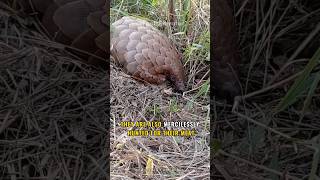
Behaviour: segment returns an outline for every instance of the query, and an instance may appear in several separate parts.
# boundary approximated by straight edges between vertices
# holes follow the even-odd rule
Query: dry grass
[[[307,94],[303,93],[299,97],[295,97],[298,101],[280,113],[276,113],[276,107],[288,91],[296,76],[302,69],[320,46],[319,39],[319,34],[317,26],[320,15],[320,5],[318,1],[244,1],[237,1],[235,8],[237,24],[239,28],[242,57],[243,61],[241,78],[244,96],[236,100],[234,105],[227,106],[221,102],[215,102],[213,112],[216,121],[214,129],[213,139],[214,163],[215,171],[212,176],[230,179],[319,179],[318,157],[319,147],[319,85],[312,97],[311,103],[305,110],[302,103]],[[315,69],[312,76],[320,72]]]
[[[111,98],[111,157],[111,177],[141,179],[145,179],[146,162],[149,156],[153,157],[155,162],[154,167],[153,178],[168,179],[173,178],[173,179],[181,177],[187,174],[187,177],[202,177],[201,179],[209,176],[209,132],[208,105],[204,104],[198,104],[193,106],[193,108],[188,108],[188,103],[192,99],[192,95],[186,95],[182,97],[178,95],[174,97],[166,95],[161,88],[140,84],[128,77],[127,75],[112,68],[111,85],[112,89]],[[133,129],[140,129],[138,128],[127,128],[121,127],[117,124],[122,121],[195,121],[201,124],[196,130],[200,133],[197,136],[188,138],[184,137],[128,137],[127,131]],[[169,108],[174,100],[176,109]]]
[[[15,11],[1,2],[0,7],[0,179],[100,179],[106,177],[108,164],[106,160],[108,156],[106,149],[108,141],[107,136],[108,132],[108,115],[107,108],[109,103],[107,91],[107,82],[109,78],[104,71],[81,64],[76,58],[65,51],[63,45],[50,41],[37,30],[31,26],[34,20],[17,16]]]
[[[185,53],[183,60],[187,74],[187,83],[188,91],[182,95],[167,93],[171,87],[166,85],[160,86],[144,85],[133,80],[113,66],[111,72],[111,124],[111,178],[118,179],[209,179],[209,161],[210,157],[209,144],[209,134],[210,134],[208,85],[209,67],[208,59],[209,53],[209,1],[185,1],[186,4],[190,2],[190,6],[183,5],[176,1],[176,12],[178,16],[178,23],[176,26],[176,32],[170,25],[168,19],[167,2],[163,1],[153,1],[154,4],[143,1],[122,1],[120,0],[111,2],[111,22],[112,22],[124,15],[138,16],[147,20],[167,34],[170,39],[175,43],[180,51]],[[200,126],[196,128],[198,135],[190,137],[155,136],[143,137],[128,137],[127,131],[133,129],[140,129],[136,127],[132,128],[127,128],[119,126],[120,121],[186,121],[199,122]],[[154,163],[152,175],[148,176],[146,172],[148,169],[147,162],[150,156]],[[182,18],[190,18],[187,23]]]

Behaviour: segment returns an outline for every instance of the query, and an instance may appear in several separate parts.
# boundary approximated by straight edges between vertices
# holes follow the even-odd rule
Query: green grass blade
[[[277,113],[285,109],[296,101],[298,96],[300,95],[313,84],[313,80],[315,79],[310,78],[311,73],[314,68],[319,64],[320,58],[320,48],[319,48],[306,66],[302,73],[295,82],[289,90],[288,92],[278,105],[276,108],[275,112]]]
[[[319,84],[320,78],[320,73],[317,73],[315,76],[315,78],[312,83],[310,89],[306,98],[304,102],[303,111],[302,109],[302,114],[304,114],[304,113],[309,106],[311,102],[312,97],[314,94],[318,84]]]

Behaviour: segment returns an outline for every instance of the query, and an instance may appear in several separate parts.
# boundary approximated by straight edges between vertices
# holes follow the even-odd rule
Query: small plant
[[[175,99],[171,99],[169,103],[169,112],[174,113],[178,112],[180,110],[176,99],[174,98]]]
[[[154,117],[159,118],[160,118],[162,113],[161,109],[159,105],[154,104],[154,105],[147,110],[147,112],[148,112],[154,116]]]

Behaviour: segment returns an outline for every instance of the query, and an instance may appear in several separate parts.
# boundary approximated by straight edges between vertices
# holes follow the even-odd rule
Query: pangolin
[[[213,72],[212,70],[213,78],[213,82],[215,93],[219,96],[223,96],[229,98],[233,97],[240,94],[240,87],[238,81],[240,58],[238,53],[238,49],[237,34],[235,28],[233,12],[230,1],[228,0],[213,0],[213,25],[212,29],[213,35]]]
[[[185,76],[180,54],[170,40],[165,35],[155,28],[149,23],[141,19],[130,17],[124,17],[113,23],[111,28],[112,36],[110,47],[112,47],[111,54],[119,64],[123,66],[125,71],[133,76],[137,79],[154,84],[163,84],[167,79],[174,83],[176,91],[185,91]],[[70,45],[78,49],[83,50],[101,57],[106,56],[108,37],[110,31],[107,25],[107,15],[105,10],[107,1],[103,0],[31,0],[29,5],[29,0],[22,0],[21,3],[25,10],[30,13],[34,10],[39,13],[42,24],[55,41]],[[94,56],[84,57],[88,59],[88,63],[97,64]]]
[[[51,37],[54,40],[89,53],[83,53],[75,52],[89,63],[103,65],[102,61],[94,57],[97,56],[106,59],[108,55],[104,52],[109,48],[108,44],[109,34],[109,28],[107,23],[106,4],[106,0],[20,0],[18,1],[25,12],[30,14],[37,13],[43,26]]]
[[[154,84],[163,84],[167,78],[174,83],[176,90],[181,91],[185,91],[185,76],[180,54],[170,40],[162,33],[146,21],[132,17],[122,17],[121,19],[113,23],[111,27],[111,53],[126,70],[135,77]]]

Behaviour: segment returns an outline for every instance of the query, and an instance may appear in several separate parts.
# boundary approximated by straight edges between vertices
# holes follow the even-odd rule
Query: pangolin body
[[[167,37],[147,22],[143,20],[130,17],[123,17],[112,25],[111,54],[124,68],[127,72],[140,80],[155,84],[163,84],[167,78],[174,83],[176,89],[180,91],[184,90],[184,85],[185,77],[183,67],[179,53]],[[28,4],[29,0],[25,0],[21,2],[25,8],[30,11],[32,8],[42,15],[41,20],[43,25],[54,40],[64,43],[96,55],[102,57],[106,56],[108,39],[107,37],[110,33],[109,29],[106,22],[105,0],[31,0],[32,4],[31,6]],[[96,59],[89,55],[89,63],[95,63]]]
[[[106,54],[105,52],[109,46],[107,40],[109,36],[109,29],[106,21],[107,17],[105,6],[107,2],[104,0],[30,0],[20,0],[19,2],[27,13],[31,13],[36,12],[39,16],[43,26],[46,30],[53,40],[63,43],[95,55],[106,59]],[[90,63],[95,64],[101,64],[101,60],[97,62],[97,58],[82,53],[81,56]]]
[[[149,23],[143,20],[132,17],[124,17],[113,23],[111,27],[111,53],[126,70],[135,77],[154,84],[162,84],[168,77],[174,84],[176,89],[180,91],[185,91],[185,76],[180,54],[175,47],[165,35],[155,28]]]

